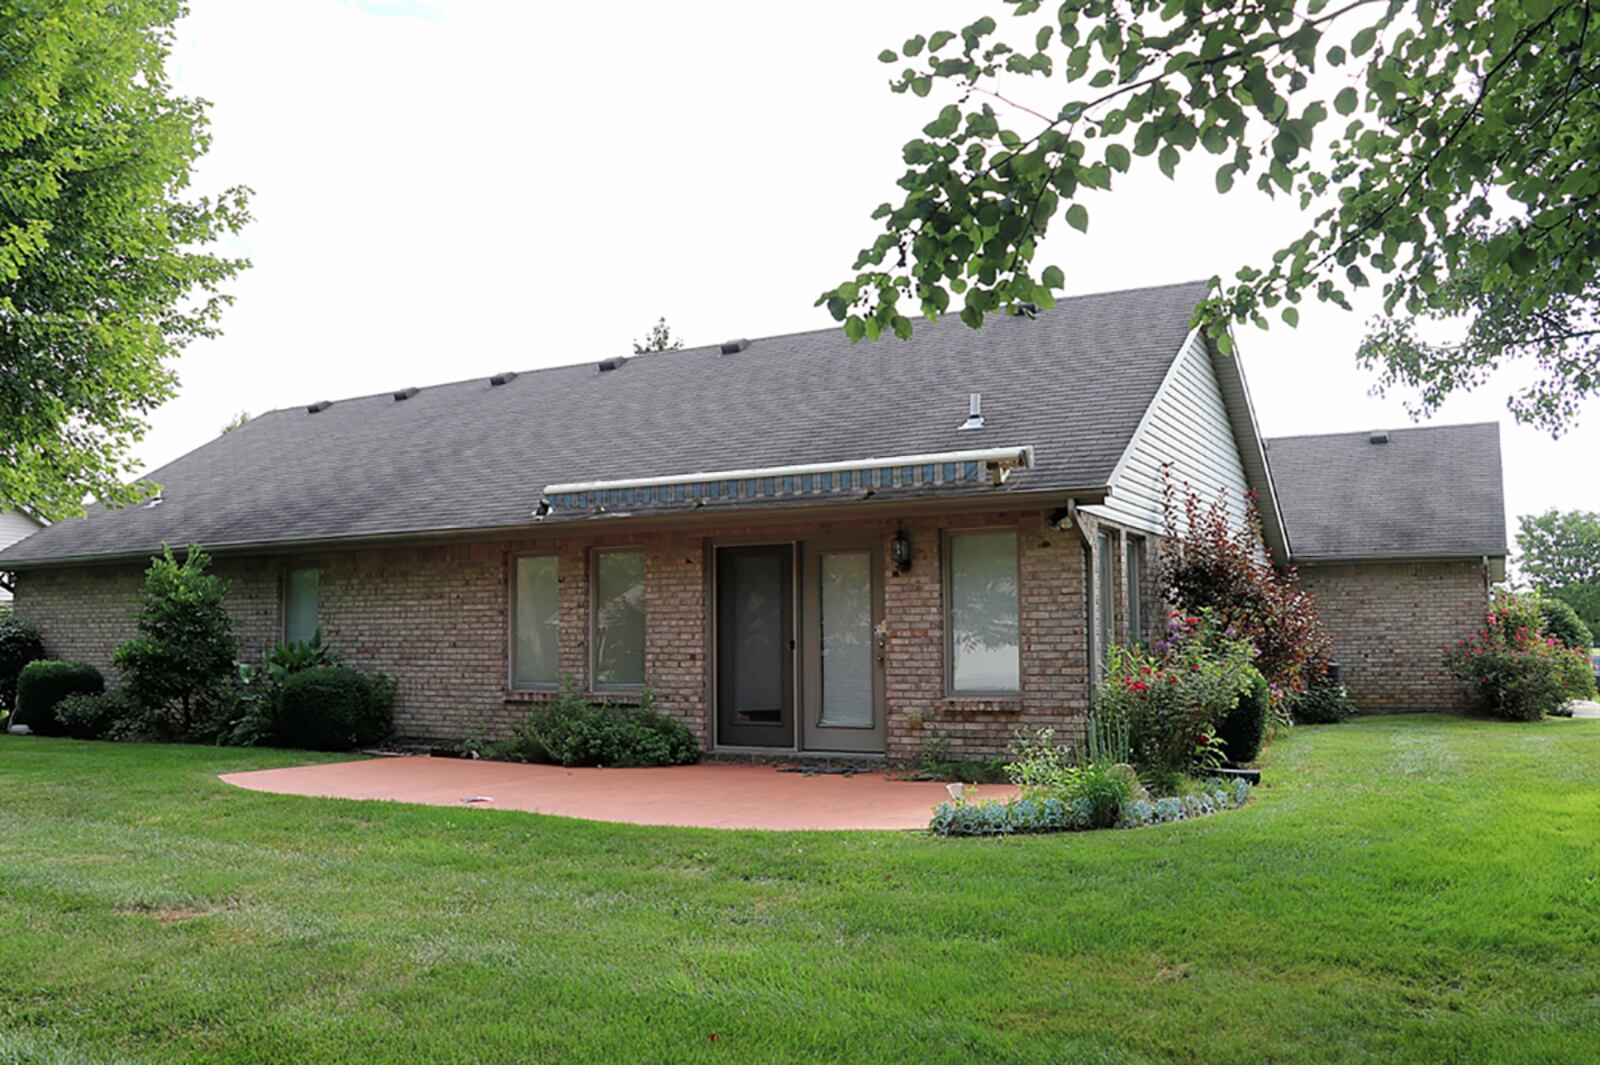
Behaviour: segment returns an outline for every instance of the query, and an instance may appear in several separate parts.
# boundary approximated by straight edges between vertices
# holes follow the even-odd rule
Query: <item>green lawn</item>
[[[95,744],[8,737],[0,741],[5,826],[0,841],[0,1061],[254,1061],[741,1060],[1047,1061],[1234,1060],[1593,1061],[1600,1046],[1600,721],[1518,725],[1407,716],[1298,730],[1269,751],[1266,784],[1243,811],[1156,829],[1000,840],[938,840],[911,834],[758,834],[600,825],[522,814],[277,797],[227,788],[214,774],[317,758],[273,751]]]

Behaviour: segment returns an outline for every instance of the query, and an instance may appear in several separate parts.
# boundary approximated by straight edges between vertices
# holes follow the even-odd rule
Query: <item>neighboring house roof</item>
[[[1001,489],[976,483],[894,493],[1064,497],[1105,487],[1189,334],[1193,309],[1207,291],[1202,282],[1068,298],[1036,317],[1000,315],[975,332],[953,316],[917,324],[914,339],[852,345],[839,328],[762,339],[728,354],[716,346],[634,357],[606,372],[594,362],[524,373],[497,387],[483,378],[424,388],[402,399],[391,392],[336,402],[314,413],[300,406],[261,415],[149,475],[162,489],[160,505],[91,510],[86,519],[60,522],[0,555],[0,568],[69,560],[143,555],[164,542],[222,548],[527,528],[546,484],[659,476],[1010,446],[1033,448],[1033,468],[1014,472]],[[985,429],[961,432],[972,392],[981,392]],[[594,516],[557,507],[550,521]],[[751,505],[720,498],[712,506]]]
[[[1268,439],[1266,452],[1295,562],[1505,556],[1507,549],[1499,428],[1495,423],[1474,424]]]

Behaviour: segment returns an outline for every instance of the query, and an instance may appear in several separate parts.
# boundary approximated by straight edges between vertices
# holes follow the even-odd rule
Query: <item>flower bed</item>
[[[1095,827],[1091,801],[1082,798],[1069,802],[1054,798],[1038,799],[1023,797],[1008,801],[988,800],[972,803],[958,799],[935,806],[929,828],[934,834],[942,836],[986,836],[1084,830]],[[1242,778],[1229,781],[1209,780],[1201,792],[1182,796],[1134,799],[1124,803],[1113,827],[1130,828],[1187,820],[1243,806],[1251,796],[1252,786]]]

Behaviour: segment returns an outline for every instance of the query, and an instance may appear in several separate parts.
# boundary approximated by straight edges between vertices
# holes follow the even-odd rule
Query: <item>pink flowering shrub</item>
[[[1166,635],[1148,648],[1110,648],[1106,678],[1096,699],[1096,714],[1127,723],[1134,762],[1142,776],[1157,782],[1218,766],[1226,756],[1215,730],[1259,675],[1253,664],[1257,655],[1253,645],[1231,629],[1220,629],[1211,611],[1205,610],[1192,615],[1172,614]]]
[[[1503,720],[1536,721],[1573,698],[1592,698],[1596,689],[1586,654],[1566,647],[1554,636],[1543,631],[1541,613],[1536,598],[1500,592],[1486,616],[1484,627],[1456,644],[1445,648],[1445,659],[1452,672],[1472,686],[1478,710]]]

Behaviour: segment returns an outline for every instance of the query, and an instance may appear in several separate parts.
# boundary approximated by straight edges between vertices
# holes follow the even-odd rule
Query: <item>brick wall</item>
[[[54,658],[86,661],[111,674],[111,650],[135,634],[134,617],[137,597],[143,587],[143,565],[101,565],[30,571],[18,575],[15,611],[39,627],[47,654]],[[222,559],[216,563],[213,570],[229,582],[228,608],[245,657],[254,658],[280,637],[278,567],[265,560]]]
[[[889,706],[887,752],[892,759],[915,758],[935,731],[945,737],[959,755],[972,756],[1003,752],[1016,728],[1054,727],[1064,736],[1080,735],[1088,698],[1088,663],[1085,606],[1085,551],[1074,533],[1050,529],[1045,514],[1034,512],[1003,517],[909,520],[902,524],[913,546],[913,563],[907,574],[890,574],[885,583],[885,617],[888,627],[885,667],[886,699]],[[945,689],[945,629],[942,555],[945,530],[995,525],[1000,520],[1019,528],[1021,692],[1013,699],[949,697]]]
[[[1485,573],[1481,562],[1383,563],[1303,566],[1300,570],[1302,585],[1315,595],[1323,624],[1333,639],[1336,657],[1355,703],[1362,712],[1444,711],[1464,709],[1468,701],[1464,687],[1443,667],[1443,648],[1481,625],[1488,594]]]
[[[646,554],[646,675],[662,710],[684,721],[708,744],[712,735],[708,693],[707,573],[714,541],[736,538],[781,539],[771,528],[732,526],[712,530],[550,537],[526,540],[315,552],[291,556],[218,559],[216,570],[231,582],[230,608],[250,659],[276,640],[281,630],[280,582],[288,565],[320,566],[319,617],[327,641],[352,664],[383,670],[397,678],[397,726],[403,738],[451,743],[475,732],[503,736],[543,693],[508,691],[508,593],[511,559],[521,552],[546,552],[558,555],[561,671],[584,687],[589,675],[589,568],[593,547],[638,545]],[[1076,736],[1087,708],[1086,553],[1076,534],[1050,528],[1044,511],[816,524],[794,532],[797,537],[868,537],[878,540],[884,562],[886,745],[890,758],[915,758],[936,730],[963,756],[1002,752],[1017,727],[1049,727]],[[1019,530],[1022,692],[1010,699],[948,697],[945,688],[945,630],[942,555],[948,529],[1007,526]],[[142,566],[98,566],[20,573],[16,609],[42,628],[50,654],[106,664],[111,649],[132,633],[131,614]],[[913,566],[902,575],[888,562],[888,544],[897,528],[904,528],[913,545]]]

